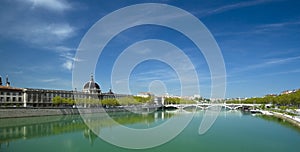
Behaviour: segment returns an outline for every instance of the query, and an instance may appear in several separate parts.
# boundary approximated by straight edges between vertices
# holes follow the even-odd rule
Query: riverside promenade
[[[78,109],[74,108],[41,108],[43,109],[37,108],[2,108],[4,109],[0,109],[0,119],[3,118],[10,118],[29,117],[44,116],[61,115],[66,115],[79,114],[79,113]]]
[[[293,116],[277,112],[272,112],[274,111],[270,112],[274,115],[273,116],[287,121],[299,127],[300,127],[300,118],[296,116]]]
[[[132,111],[151,111],[156,110],[160,107],[152,106],[125,106],[121,107],[109,108],[59,108],[0,108],[0,119],[5,118],[11,118],[30,117],[46,116],[63,115],[68,115],[87,114],[94,113],[113,112]]]
[[[61,115],[70,115],[85,114],[94,113],[109,112],[124,111],[124,109],[113,109],[93,108],[49,108],[2,108],[4,109],[0,109],[0,119],[7,118],[11,118],[30,117],[48,116]]]

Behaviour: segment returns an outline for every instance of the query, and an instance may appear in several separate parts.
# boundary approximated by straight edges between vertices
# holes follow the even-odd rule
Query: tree
[[[52,101],[54,105],[58,105],[62,104],[62,98],[59,96],[55,96],[52,100]]]
[[[267,96],[259,98],[251,98],[244,100],[241,101],[241,103],[246,103],[253,104],[251,103],[264,104],[272,103],[281,106],[283,106],[283,110],[284,109],[288,107],[293,107],[295,106],[299,108],[300,106],[300,90],[298,90],[294,92],[289,94],[283,94],[275,96]],[[239,103],[239,101],[237,100],[230,100],[226,102],[229,103]]]

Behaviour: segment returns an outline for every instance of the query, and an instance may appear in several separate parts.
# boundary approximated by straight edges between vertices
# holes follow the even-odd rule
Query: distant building
[[[21,104],[20,105],[24,103],[24,98],[23,89],[19,88],[13,88],[9,86],[0,86],[0,106],[3,106],[11,104],[17,105]]]
[[[267,97],[269,96],[270,97],[276,97],[278,95],[276,94],[268,94],[266,95],[264,96]]]
[[[152,96],[153,94],[149,92],[140,92],[136,95],[139,97],[147,98]]]
[[[289,94],[297,92],[297,90],[295,89],[293,90],[286,90],[281,92],[281,95],[285,94]]]
[[[100,87],[100,85],[95,82],[92,75],[90,81],[87,82],[84,86],[82,91],[78,91],[58,90],[42,89],[26,88],[15,88],[10,86],[10,82],[8,80],[8,75],[6,78],[6,84],[4,87],[2,84],[2,79],[0,76],[0,107],[7,106],[33,107],[49,107],[53,105],[52,99],[57,96],[64,98],[76,99],[80,98],[87,99],[95,98],[100,100],[108,98],[115,98],[115,96],[120,96],[122,95],[117,95],[112,92],[111,89],[106,93],[102,93]]]
[[[164,105],[164,97],[154,97],[154,103],[157,105]]]
[[[194,94],[193,99],[197,99],[196,98],[200,99],[202,97],[198,94]]]

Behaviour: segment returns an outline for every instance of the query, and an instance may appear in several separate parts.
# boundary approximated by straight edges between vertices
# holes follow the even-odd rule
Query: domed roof
[[[83,88],[83,92],[94,93],[99,93],[101,92],[99,84],[96,83],[93,78],[93,75],[91,75],[91,80],[86,83]]]

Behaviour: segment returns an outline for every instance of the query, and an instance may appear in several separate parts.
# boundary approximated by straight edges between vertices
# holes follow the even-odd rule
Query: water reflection
[[[20,118],[0,119],[0,146],[4,145],[9,146],[9,142],[16,140],[25,139],[23,140],[28,139],[40,137],[56,135],[65,133],[82,131],[84,130],[88,130],[88,129],[79,115],[72,115],[68,116],[54,116],[40,117]]]
[[[263,115],[255,115],[258,117],[270,122],[274,122],[274,123],[282,125],[282,126],[290,128],[300,133],[300,128],[293,124],[288,122],[283,119],[274,117],[273,116]]]
[[[253,117],[251,114],[243,113],[234,110],[230,111],[222,111],[214,125],[207,134],[200,136],[196,133],[205,111],[201,110],[196,113],[194,118],[186,128],[173,140],[156,148],[142,150],[146,151],[195,151],[196,148],[199,151],[246,151],[271,151],[275,152],[284,151],[297,151],[299,148],[299,129],[295,132],[295,128],[288,123],[272,117],[257,116]],[[86,125],[80,115],[70,115],[68,116],[58,116],[38,117],[6,119],[0,119],[0,151],[87,151],[123,151],[125,152],[133,150],[129,149],[119,148],[106,142],[93,133]],[[171,119],[182,118],[180,114],[189,114],[187,109],[159,112],[147,114],[141,114],[122,112],[109,113],[110,116],[119,124],[133,128],[151,128]],[[106,120],[99,114],[90,115],[92,119],[88,119],[92,123],[97,124],[101,121],[100,133],[104,134],[106,130],[118,127]],[[174,129],[175,125],[168,128]],[[160,134],[155,136],[161,138]]]
[[[10,142],[17,140],[23,140],[40,137],[50,136],[69,133],[74,132],[83,132],[83,137],[88,140],[92,145],[97,136],[89,128],[81,117],[80,115],[70,115],[66,116],[54,116],[36,117],[20,118],[0,119],[0,148],[8,147]],[[149,124],[155,124],[155,122],[159,122],[169,118],[175,115],[170,113],[164,112],[156,112],[148,114],[139,114],[127,112],[115,112],[113,113],[109,113],[110,117],[114,119],[118,123],[124,125],[140,124],[145,127],[149,127]],[[95,118],[93,119],[89,119],[90,123],[101,124],[100,128],[105,129],[103,128],[113,127],[114,123],[110,123],[110,121],[103,119],[106,118],[101,116],[104,114],[98,113],[96,114],[89,114],[90,118]]]

